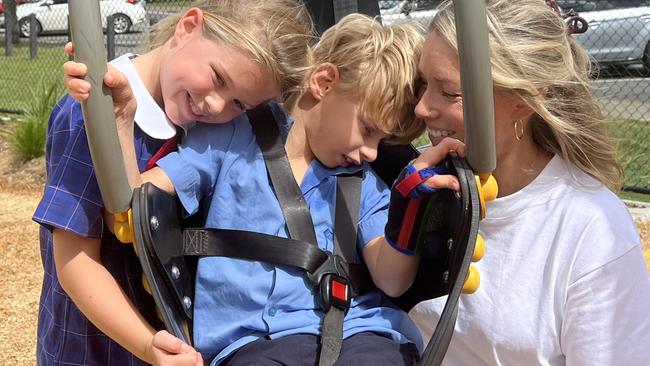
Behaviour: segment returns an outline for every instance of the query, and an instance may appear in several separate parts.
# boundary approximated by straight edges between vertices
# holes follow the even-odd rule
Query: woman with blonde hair
[[[624,205],[611,190],[618,187],[621,176],[614,145],[608,136],[605,123],[589,88],[589,58],[571,35],[575,22],[565,22],[558,12],[540,0],[486,0],[494,96],[497,163],[494,173],[499,186],[498,198],[487,204],[487,216],[480,224],[480,234],[485,238],[487,250],[484,259],[476,264],[482,276],[481,286],[475,294],[461,298],[455,332],[444,362],[448,365],[643,365],[650,361],[650,279],[643,261],[640,242],[634,223]],[[464,139],[463,92],[461,88],[453,5],[448,1],[443,3],[430,25],[419,64],[419,70],[424,83],[416,113],[425,123],[433,146],[449,138]],[[410,314],[427,340],[431,336],[444,304],[444,299],[435,299],[418,304]],[[424,153],[419,167],[430,165]]]

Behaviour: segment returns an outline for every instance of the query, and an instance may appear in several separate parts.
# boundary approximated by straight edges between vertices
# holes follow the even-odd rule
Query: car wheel
[[[126,33],[130,30],[132,23],[130,19],[127,15],[119,13],[113,15],[113,22],[114,30],[116,34],[121,34]]]
[[[20,33],[22,37],[29,37],[30,33],[30,18],[26,18],[19,19],[19,27]],[[40,34],[42,30],[40,23],[36,19],[36,35]]]

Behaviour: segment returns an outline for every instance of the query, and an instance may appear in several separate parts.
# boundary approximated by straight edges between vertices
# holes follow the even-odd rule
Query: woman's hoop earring
[[[515,136],[518,141],[521,141],[524,135],[524,125],[522,120],[515,120],[514,123]]]

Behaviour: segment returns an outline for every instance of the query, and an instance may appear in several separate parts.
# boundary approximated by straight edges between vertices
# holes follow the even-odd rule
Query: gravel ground
[[[0,291],[3,295],[0,301],[0,340],[0,365],[35,365],[35,354],[34,356],[38,301],[42,277],[42,268],[38,246],[38,225],[30,220],[39,198],[38,193],[22,191],[13,191],[2,188],[0,192],[0,247],[0,278],[4,279],[0,284]]]
[[[35,337],[39,294],[43,272],[38,247],[38,225],[31,221],[31,216],[39,199],[44,177],[44,167],[43,158],[20,165],[11,163],[6,145],[0,140],[0,215],[0,278],[6,279],[0,282],[0,319],[0,365],[26,366],[35,364]],[[650,270],[650,221],[637,222],[645,247],[645,258]]]

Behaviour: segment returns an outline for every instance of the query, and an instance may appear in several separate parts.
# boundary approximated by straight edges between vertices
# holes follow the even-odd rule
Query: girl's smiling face
[[[202,31],[202,16],[197,9],[187,13],[179,22],[167,53],[163,56],[160,71],[160,86],[165,112],[171,121],[180,126],[196,121],[210,123],[226,123],[246,110],[280,95],[279,88],[270,71],[242,50],[220,41],[205,37]]]

